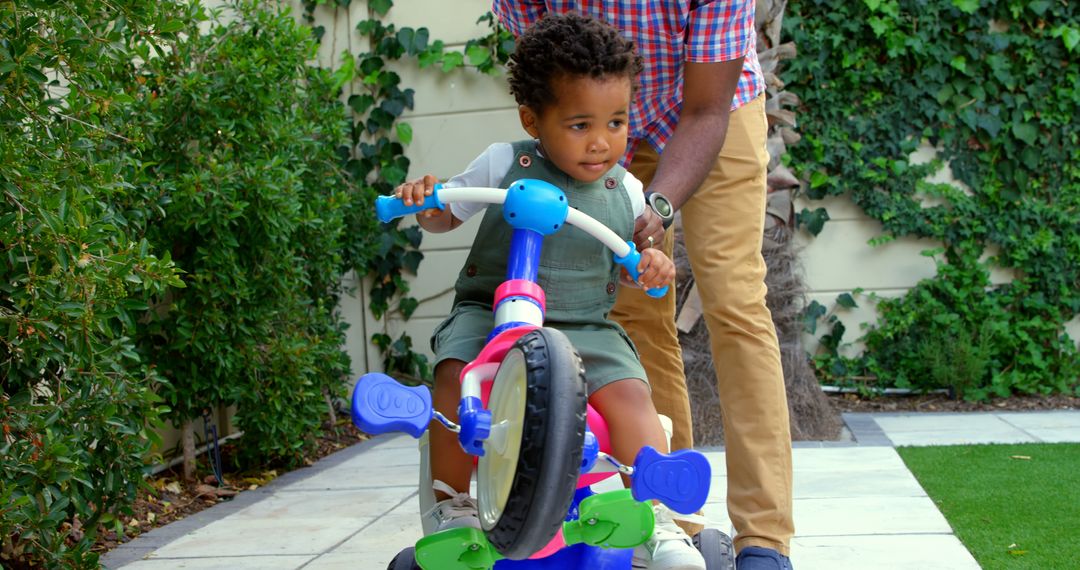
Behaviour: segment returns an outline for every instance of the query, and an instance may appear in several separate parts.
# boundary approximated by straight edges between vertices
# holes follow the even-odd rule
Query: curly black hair
[[[620,34],[614,27],[588,16],[572,12],[564,14],[547,14],[522,34],[508,63],[510,91],[519,105],[525,105],[540,113],[548,105],[556,103],[556,97],[552,88],[553,80],[565,76],[598,78],[627,77],[635,87],[636,79],[643,69],[643,60],[635,50],[633,42]]]

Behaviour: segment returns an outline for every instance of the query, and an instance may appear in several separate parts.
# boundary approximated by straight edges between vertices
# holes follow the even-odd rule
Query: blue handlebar
[[[442,188],[442,184],[435,184],[432,195],[426,197],[423,203],[405,206],[401,199],[394,196],[380,196],[376,198],[375,206],[377,217],[381,222],[386,223],[403,216],[430,209],[438,209],[443,210],[445,206],[438,197],[438,191]]]
[[[639,276],[637,268],[640,261],[641,254],[637,250],[634,243],[631,241],[628,243],[630,247],[630,251],[625,257],[615,256],[614,258],[615,262],[623,266],[627,271],[632,279],[636,282]],[[665,287],[647,289],[646,294],[654,298],[663,298],[668,292],[669,286],[663,286]]]

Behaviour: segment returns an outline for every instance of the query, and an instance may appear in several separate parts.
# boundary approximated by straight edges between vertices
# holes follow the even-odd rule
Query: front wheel
[[[492,414],[492,434],[478,463],[477,485],[480,522],[488,540],[507,559],[524,559],[546,546],[561,527],[573,498],[580,469],[586,422],[587,396],[582,365],[568,338],[558,330],[543,328],[524,334],[506,353],[495,376],[488,407]]]

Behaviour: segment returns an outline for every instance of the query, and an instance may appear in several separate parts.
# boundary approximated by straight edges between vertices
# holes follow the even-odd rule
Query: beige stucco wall
[[[822,201],[798,202],[795,209],[825,207],[831,219],[819,236],[800,235],[808,297],[833,311],[837,295],[861,287],[865,294],[858,298],[859,308],[835,310],[848,329],[844,340],[851,341],[859,336],[862,324],[875,321],[876,314],[867,294],[893,298],[936,271],[933,260],[919,254],[940,244],[925,240],[901,239],[873,248],[867,242],[881,233],[881,224],[867,217],[847,199],[832,198]],[[486,77],[464,69],[446,75],[435,69],[420,70],[408,61],[395,67],[402,77],[402,86],[415,89],[415,109],[404,116],[414,130],[414,140],[406,150],[411,163],[410,178],[430,173],[443,179],[456,173],[493,141],[515,140],[524,136],[517,121],[516,107],[505,86],[505,77]],[[396,338],[403,330],[412,337],[415,350],[430,355],[428,344],[430,332],[450,310],[453,280],[462,265],[478,221],[474,221],[449,234],[426,234],[421,248],[425,255],[417,276],[410,280],[413,296],[422,302],[408,322],[392,317],[376,322],[366,310],[367,282],[350,275],[348,282],[356,287],[356,296],[342,300],[341,310],[351,325],[346,348],[353,360],[354,376],[381,369],[380,355],[367,339],[376,331],[384,331]],[[396,26],[428,27],[433,39],[442,39],[448,46],[461,48],[465,41],[488,32],[475,20],[489,9],[490,0],[398,0],[387,16]],[[366,15],[366,2],[355,0],[348,9],[320,7],[316,13],[318,23],[327,27],[319,59],[336,63],[343,49],[356,53],[364,47],[354,27]],[[930,161],[936,152],[926,144],[913,155],[917,162]],[[1080,339],[1080,317],[1068,324],[1071,337]],[[954,181],[947,166],[931,180],[943,182]],[[1011,278],[1007,271],[995,271],[991,279],[998,284]],[[807,337],[807,350],[816,350],[818,340]],[[857,343],[844,349],[849,355],[861,349]]]

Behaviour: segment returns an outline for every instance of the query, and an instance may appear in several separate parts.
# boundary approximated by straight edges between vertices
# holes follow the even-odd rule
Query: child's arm
[[[666,254],[659,249],[653,248],[647,248],[640,251],[641,259],[638,268],[640,275],[636,284],[646,289],[660,288],[672,284],[676,274],[674,262]]]
[[[436,208],[425,210],[416,214],[417,221],[424,230],[434,233],[443,233],[456,228],[461,225],[461,221],[454,216],[449,207],[440,210]],[[395,196],[401,199],[405,206],[423,203],[426,196],[432,196],[437,179],[432,175],[426,175],[422,178],[401,184],[395,190]]]

